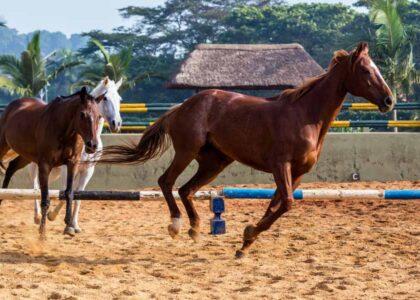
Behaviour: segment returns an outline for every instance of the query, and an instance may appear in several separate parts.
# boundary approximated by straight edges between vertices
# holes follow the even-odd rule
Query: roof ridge
[[[218,49],[229,50],[243,50],[252,51],[259,50],[257,51],[266,50],[270,50],[291,49],[295,49],[297,48],[304,49],[303,46],[297,43],[292,43],[288,44],[234,44],[198,44],[195,49],[204,50],[214,50]]]

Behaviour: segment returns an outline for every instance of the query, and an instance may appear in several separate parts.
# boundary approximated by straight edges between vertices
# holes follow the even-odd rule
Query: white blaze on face
[[[390,89],[383,77],[375,63],[370,59],[370,65],[373,69],[374,70],[377,77],[381,79],[382,83],[388,88],[389,91]]]

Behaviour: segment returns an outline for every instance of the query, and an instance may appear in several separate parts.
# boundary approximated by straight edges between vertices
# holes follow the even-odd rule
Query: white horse
[[[118,92],[122,83],[122,79],[116,83],[112,80],[106,77],[89,93],[94,97],[104,95],[104,100],[100,102],[99,109],[101,116],[97,132],[98,145],[97,152],[102,151],[103,145],[100,137],[104,123],[104,119],[108,122],[111,132],[117,132],[121,129],[122,121],[120,113],[120,103],[122,99]],[[74,182],[75,186],[75,191],[83,191],[94,173],[95,164],[80,164],[76,173]],[[67,169],[63,164],[63,166],[53,169],[49,177],[49,181],[55,181],[61,176],[63,186],[66,187]],[[78,223],[78,217],[80,209],[81,200],[75,200],[72,218],[72,223],[75,233],[80,233],[81,229]],[[36,164],[32,163],[29,168],[29,173],[34,185],[34,189],[39,189],[38,172]],[[48,212],[48,219],[51,221],[55,220],[59,212],[65,203],[64,201],[60,201],[58,205],[53,210]],[[34,223],[39,224],[41,217],[41,210],[39,200],[35,200],[35,212]],[[98,154],[88,154],[83,150],[81,158],[82,161],[88,161],[94,158],[98,160]]]

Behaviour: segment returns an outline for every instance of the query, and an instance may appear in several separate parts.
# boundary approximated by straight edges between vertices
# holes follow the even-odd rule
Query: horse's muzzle
[[[394,108],[395,102],[391,96],[386,96],[383,100],[379,106],[379,110],[383,113],[386,113],[390,111]]]
[[[93,141],[89,141],[85,143],[85,150],[88,154],[92,154],[95,153],[98,147],[98,144],[96,143],[91,142]]]
[[[110,126],[110,128],[111,132],[116,133],[120,132],[121,128],[121,124],[122,125],[120,121],[119,121],[111,120],[113,121],[109,124]]]

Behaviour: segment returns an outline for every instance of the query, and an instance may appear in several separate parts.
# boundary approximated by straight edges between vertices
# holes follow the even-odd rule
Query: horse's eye
[[[80,117],[83,119],[87,117],[87,113],[82,111],[81,113],[80,111]]]
[[[363,73],[367,75],[370,75],[371,73],[369,69],[363,69]]]

